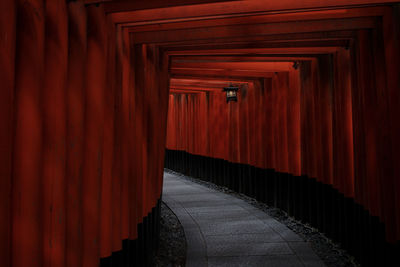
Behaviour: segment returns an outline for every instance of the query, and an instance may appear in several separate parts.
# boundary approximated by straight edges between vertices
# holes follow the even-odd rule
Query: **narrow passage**
[[[303,241],[300,237],[285,226],[262,211],[235,197],[192,182],[180,176],[164,172],[163,200],[177,216],[184,228],[187,242],[187,254],[186,263],[187,267],[197,266],[201,267],[210,266],[262,266],[285,267],[304,266],[321,267],[325,265],[313,251],[308,243]]]

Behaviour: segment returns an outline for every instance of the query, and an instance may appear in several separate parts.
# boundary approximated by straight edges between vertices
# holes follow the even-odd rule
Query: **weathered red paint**
[[[0,92],[0,123],[2,127],[0,134],[0,212],[2,219],[0,223],[0,258],[5,266],[9,266],[11,261],[11,250],[10,246],[11,240],[11,227],[12,223],[11,216],[11,188],[12,180],[11,176],[12,170],[12,158],[14,103],[14,90],[15,68],[16,24],[16,2],[12,0],[8,0],[0,2],[0,80],[2,84]]]
[[[45,13],[44,2],[40,0],[17,1],[17,23],[18,27],[17,38],[15,73],[15,125],[14,129],[13,162],[12,209],[12,238],[11,242],[12,264],[17,267],[28,266],[36,267],[43,266],[43,217],[42,194],[43,190],[42,177],[42,155],[43,127],[42,100],[41,96],[43,87],[44,67]]]
[[[121,27],[117,25],[115,30],[116,42],[115,77],[115,93],[114,97],[115,102],[114,119],[114,142],[112,178],[112,252],[120,251],[122,248],[122,215],[121,204],[122,180],[121,182],[122,174],[122,156],[123,136],[123,128],[122,95],[122,48]]]
[[[83,175],[82,171],[83,163],[84,139],[85,129],[85,110],[86,72],[87,40],[86,10],[83,4],[71,1],[68,5],[69,22],[68,49],[69,49],[68,58],[67,107],[67,141],[66,176],[67,182],[66,186],[67,193],[66,197],[67,201],[66,220],[66,266],[81,266],[82,262],[82,242],[83,238],[82,225],[82,218],[83,214],[82,205],[82,189]]]
[[[45,29],[45,69],[44,84],[42,94],[43,116],[43,162],[42,185],[43,191],[42,195],[43,223],[43,266],[65,266],[66,219],[66,136],[66,98],[68,51],[68,16],[67,7],[64,0],[58,0],[56,1],[46,2],[45,11],[46,26]]]
[[[106,54],[107,50],[106,27],[105,15],[101,7],[89,6],[87,9],[88,33],[87,40],[87,66],[85,116],[85,141],[83,172],[83,178],[82,189],[83,195],[82,199],[83,205],[83,266],[98,266],[100,254],[100,223],[101,209],[101,185],[103,157],[104,133],[104,105],[105,100],[104,96],[106,88]]]
[[[121,207],[122,239],[127,239],[130,237],[134,238],[137,234],[134,229],[130,230],[130,221],[136,219],[130,217],[133,213],[129,205],[130,200],[129,195],[136,195],[131,192],[132,188],[129,177],[130,167],[129,168],[130,146],[130,141],[129,137],[130,133],[130,124],[129,124],[131,113],[130,95],[131,95],[129,84],[130,80],[129,80],[131,71],[130,68],[130,60],[129,37],[126,31],[124,29],[120,34],[122,50],[122,115],[123,113],[122,122],[122,130],[123,140],[127,140],[127,143],[122,147],[121,170],[122,171],[121,178]]]
[[[390,138],[387,139],[391,148],[391,152],[385,160],[390,165],[393,172],[389,177],[385,177],[383,181],[384,194],[381,195],[385,204],[383,208],[385,212],[385,217],[386,221],[393,221],[393,213],[396,217],[396,226],[392,225],[392,232],[396,231],[396,235],[387,235],[388,240],[394,241],[394,236],[399,240],[400,236],[400,182],[398,178],[400,174],[400,168],[399,163],[400,155],[398,152],[400,148],[400,140],[398,137],[400,133],[400,125],[399,121],[400,105],[400,78],[398,74],[398,66],[400,59],[399,47],[400,47],[399,37],[400,33],[399,23],[400,19],[400,11],[398,3],[384,15],[382,19],[383,25],[382,30],[385,58],[385,79],[386,77],[385,103],[388,105],[389,133]],[[388,155],[388,151],[384,152]]]
[[[113,194],[113,179],[114,153],[114,142],[115,124],[114,120],[116,87],[115,84],[115,72],[116,68],[115,63],[116,52],[115,39],[115,30],[113,25],[107,17],[106,23],[107,31],[107,56],[106,60],[107,72],[104,95],[104,129],[103,160],[101,186],[101,198],[100,233],[100,257],[102,258],[111,256],[112,252],[112,216],[113,202],[112,198]]]

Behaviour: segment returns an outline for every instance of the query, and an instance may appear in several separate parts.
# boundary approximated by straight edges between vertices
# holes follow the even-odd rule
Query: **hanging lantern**
[[[235,86],[229,85],[229,86],[224,88],[223,91],[227,93],[226,94],[227,104],[229,101],[233,101],[237,102],[237,93],[239,89],[239,88]]]

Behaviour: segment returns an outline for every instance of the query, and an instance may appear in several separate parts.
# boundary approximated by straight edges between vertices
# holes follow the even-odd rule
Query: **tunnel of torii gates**
[[[259,1],[175,0],[122,1],[100,0],[67,1],[63,0],[0,0],[0,266],[144,266],[157,246],[164,161],[168,168],[223,185],[284,210],[290,215],[315,227],[340,244],[366,266],[396,266],[393,261],[399,255],[400,225],[400,6],[396,1],[356,0]],[[227,102],[222,89],[231,83],[239,87],[238,102]]]

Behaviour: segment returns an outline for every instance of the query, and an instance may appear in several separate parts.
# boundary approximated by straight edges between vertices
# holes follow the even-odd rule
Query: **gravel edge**
[[[154,267],[185,267],[187,246],[184,229],[175,213],[170,209],[166,203],[161,202],[160,234],[159,246],[153,262]]]

